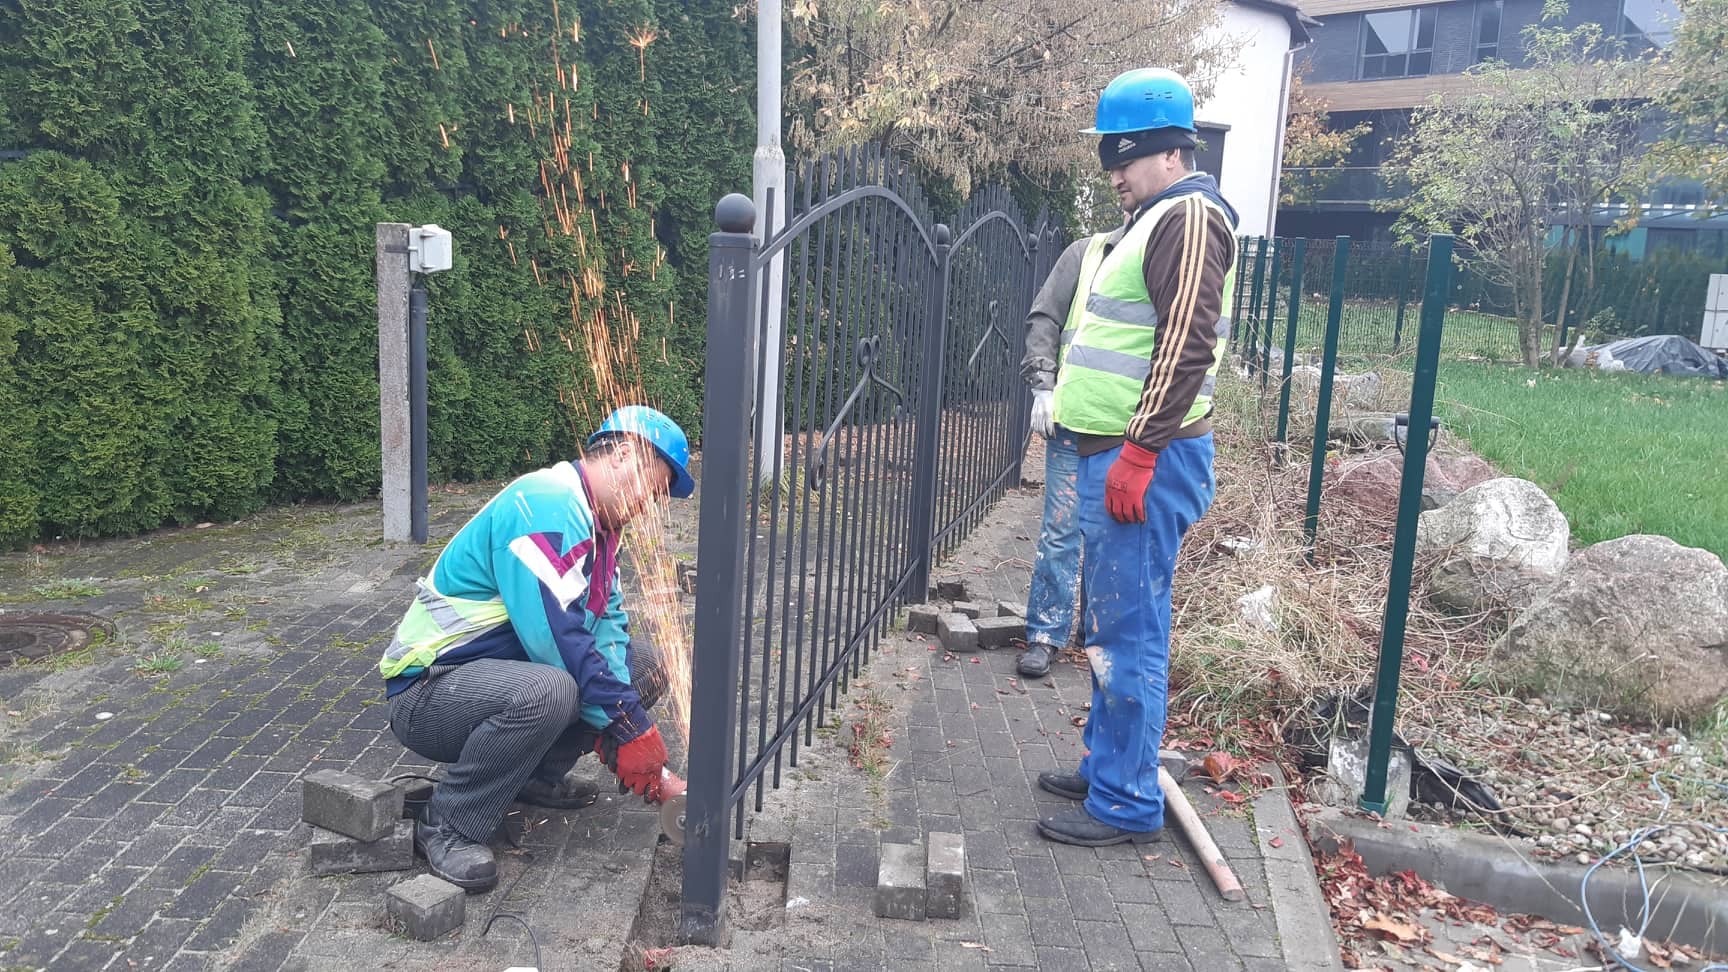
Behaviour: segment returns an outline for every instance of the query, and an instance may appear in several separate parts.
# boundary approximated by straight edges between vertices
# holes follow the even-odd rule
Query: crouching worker
[[[391,706],[391,729],[407,749],[449,766],[415,825],[415,846],[436,876],[475,893],[496,885],[498,869],[488,843],[513,801],[557,810],[585,806],[598,796],[595,787],[566,776],[584,752],[599,751],[624,787],[658,803],[667,749],[648,711],[666,687],[656,657],[631,641],[616,564],[622,527],[665,496],[688,497],[694,490],[686,435],[667,415],[640,405],[615,411],[590,439],[584,456],[521,476],[488,502],[450,541],[419,588],[380,664]]]

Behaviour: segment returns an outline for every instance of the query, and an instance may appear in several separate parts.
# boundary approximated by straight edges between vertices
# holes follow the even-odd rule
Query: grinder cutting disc
[[[660,809],[660,823],[662,831],[673,844],[680,847],[685,844],[686,795],[681,793],[663,802]]]

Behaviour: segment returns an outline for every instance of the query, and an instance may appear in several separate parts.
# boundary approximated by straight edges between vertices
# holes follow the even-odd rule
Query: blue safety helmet
[[[1124,134],[1172,128],[1195,132],[1195,107],[1193,93],[1185,79],[1177,73],[1164,69],[1143,68],[1128,71],[1119,75],[1106,86],[1097,105],[1094,127],[1082,131],[1088,135]]]
[[[627,433],[641,437],[653,446],[661,459],[671,467],[674,475],[669,495],[684,499],[694,494],[695,484],[689,471],[690,449],[686,434],[672,419],[656,409],[641,405],[630,405],[617,408],[588,440],[590,446],[618,434]]]

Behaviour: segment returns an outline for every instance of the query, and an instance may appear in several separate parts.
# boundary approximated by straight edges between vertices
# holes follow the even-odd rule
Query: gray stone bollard
[[[874,903],[875,914],[880,917],[910,920],[925,920],[926,914],[925,862],[922,846],[886,842],[881,844],[880,864]]]
[[[938,634],[943,648],[951,652],[975,652],[978,648],[978,631],[973,621],[960,614],[951,613],[941,615],[938,620]]]
[[[366,873],[410,869],[414,863],[413,839],[414,823],[410,820],[398,820],[392,834],[377,841],[361,841],[318,827],[313,828],[310,857],[313,874],[320,876],[347,873]]]
[[[390,783],[365,779],[335,770],[320,770],[304,777],[302,781],[303,820],[308,823],[362,841],[377,841],[391,834],[402,814],[403,791]]]
[[[964,884],[964,845],[962,834],[933,832],[927,837],[926,888],[926,915],[931,918],[958,918],[960,913]]]
[[[460,888],[427,873],[396,885],[386,891],[386,906],[389,917],[400,926],[404,935],[415,940],[430,941],[462,926],[465,920],[465,892]]]

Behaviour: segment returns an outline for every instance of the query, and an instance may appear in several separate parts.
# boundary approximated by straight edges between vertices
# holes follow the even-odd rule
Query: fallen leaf
[[[1423,931],[1420,927],[1390,917],[1383,914],[1377,914],[1362,922],[1363,927],[1369,930],[1380,932],[1400,942],[1407,943],[1419,941],[1423,938]]]
[[[1075,716],[1070,718],[1071,725],[1078,727],[1083,727],[1086,723],[1086,718],[1082,716]]]
[[[963,948],[980,950],[987,953],[992,952],[991,948],[981,943],[973,942],[967,942],[963,941],[959,943]]]
[[[650,970],[666,965],[675,952],[675,948],[671,947],[645,949],[643,956],[644,968]]]
[[[1284,845],[1281,837],[1275,836],[1269,840],[1269,845],[1274,848],[1280,848]]]
[[[1239,804],[1245,802],[1245,797],[1238,793],[1232,791],[1220,790],[1218,796],[1228,803],[1235,804]]]
[[[1241,761],[1227,752],[1221,751],[1214,751],[1206,756],[1201,763],[1201,769],[1216,782],[1223,783],[1235,773],[1239,767]]]

